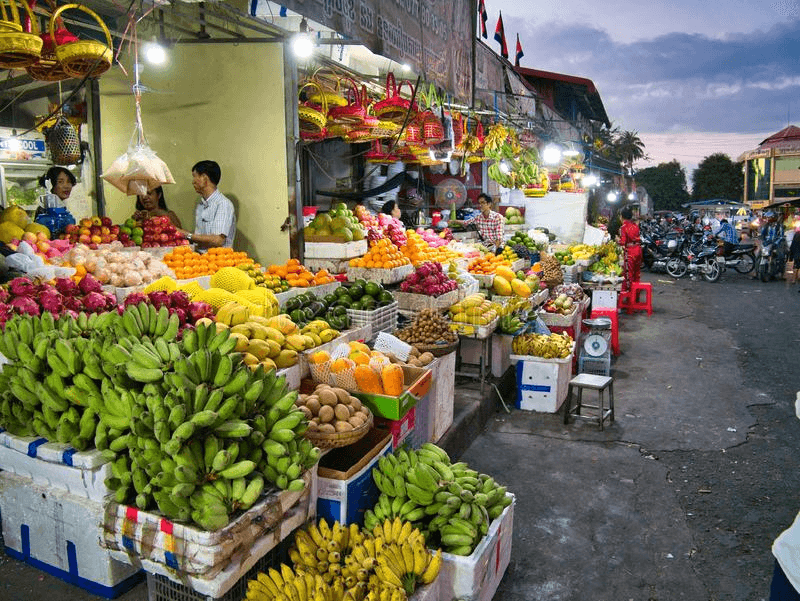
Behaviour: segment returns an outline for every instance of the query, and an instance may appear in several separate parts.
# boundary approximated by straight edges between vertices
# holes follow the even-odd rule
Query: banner
[[[476,45],[476,70],[475,95],[476,101],[481,101],[487,109],[495,107],[501,111],[506,112],[506,94],[499,94],[495,95],[495,91],[505,92],[504,73],[504,67],[497,55],[489,46],[479,40]]]
[[[281,0],[283,5],[309,19],[332,29],[344,36],[358,41],[374,53],[411,66],[412,70],[455,96],[458,101],[469,101],[471,92],[471,50],[474,33],[474,7],[469,0]],[[273,20],[266,2],[253,0],[250,11],[252,16]]]

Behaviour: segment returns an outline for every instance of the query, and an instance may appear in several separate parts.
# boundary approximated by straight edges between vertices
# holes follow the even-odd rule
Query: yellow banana
[[[419,575],[420,582],[424,584],[429,584],[437,577],[442,563],[442,552],[439,548],[436,553],[429,561],[428,565],[423,573]]]

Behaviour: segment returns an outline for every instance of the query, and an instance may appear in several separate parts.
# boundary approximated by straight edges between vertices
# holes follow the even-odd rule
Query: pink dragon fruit
[[[29,278],[19,277],[9,281],[9,290],[12,295],[18,297],[34,297],[37,292],[36,286]]]
[[[202,302],[191,302],[188,307],[188,312],[192,323],[194,323],[198,320],[204,317],[213,318],[214,314],[213,308],[208,303]]]
[[[97,280],[90,274],[86,274],[80,281],[78,285],[81,292],[85,295],[93,292],[98,293],[102,293],[102,284]]]
[[[40,306],[34,299],[28,296],[18,296],[11,300],[10,305],[19,314],[36,316],[40,315]]]
[[[69,296],[65,296],[63,302],[64,307],[68,310],[79,312],[83,310],[83,305],[81,299],[78,297]]]
[[[166,306],[168,309],[171,307],[170,296],[166,291],[153,291],[148,294],[148,298],[151,304],[153,304],[156,309],[158,309],[162,306]]]
[[[185,291],[181,290],[177,290],[170,293],[170,298],[171,306],[177,308],[184,309],[188,308],[191,301],[190,297]]]
[[[80,293],[78,286],[71,278],[59,277],[55,281],[55,287],[58,292],[64,296],[71,297],[78,296]]]
[[[85,295],[82,300],[84,309],[88,312],[93,313],[104,311],[106,308],[106,296],[100,292],[92,291]]]
[[[171,309],[171,313],[174,313],[178,315],[180,325],[184,325],[187,320],[187,313],[185,309],[179,307]]]
[[[124,306],[135,305],[148,302],[148,297],[144,293],[138,292],[134,292],[125,297],[124,302]]]
[[[60,314],[63,308],[63,296],[54,288],[49,288],[39,293],[39,302],[43,310],[47,311],[56,315]]]

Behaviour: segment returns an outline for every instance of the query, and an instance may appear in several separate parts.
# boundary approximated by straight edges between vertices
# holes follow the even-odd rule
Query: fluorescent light
[[[167,59],[166,49],[162,45],[157,42],[150,42],[144,45],[144,57],[150,64],[159,65],[164,64]]]
[[[618,196],[616,192],[610,191],[607,196],[607,201],[611,203],[613,203],[617,201],[618,200]]]
[[[401,66],[402,71],[404,72],[408,72],[411,70],[411,66],[407,63],[403,63]]]
[[[297,58],[308,58],[313,54],[314,45],[310,37],[307,33],[298,33],[293,37],[292,44],[292,51]]]
[[[545,147],[542,155],[544,163],[552,165],[558,164],[561,160],[562,151],[559,147],[551,144]]]

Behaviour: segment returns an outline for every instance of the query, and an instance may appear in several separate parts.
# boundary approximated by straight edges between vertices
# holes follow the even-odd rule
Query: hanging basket
[[[371,149],[364,155],[365,160],[370,163],[393,163],[402,159],[401,154],[389,153],[388,148],[378,140],[376,138],[372,143]]]
[[[425,145],[432,146],[440,143],[444,140],[445,134],[442,122],[432,111],[429,110],[422,114],[422,132],[423,142]]]
[[[336,106],[331,108],[328,112],[328,121],[332,124],[340,124],[356,126],[362,124],[366,115],[366,110],[363,104],[362,97],[357,85],[352,79],[348,79],[350,86],[348,93],[349,103],[344,106]]]
[[[387,73],[386,88],[386,98],[376,103],[374,107],[375,114],[382,120],[391,121],[401,124],[406,120],[406,114],[410,112],[412,118],[419,110],[416,102],[412,104],[410,100],[401,97],[399,93],[402,86],[407,84],[411,91],[411,95],[414,96],[414,88],[412,84],[406,80],[402,81],[399,87],[396,85],[393,72]]]
[[[93,77],[98,77],[110,69],[113,60],[112,41],[111,35],[107,27],[100,17],[92,10],[80,4],[67,4],[58,8],[51,17],[49,27],[50,36],[55,49],[55,58],[62,66],[65,72],[74,78]],[[106,43],[91,39],[85,40],[78,39],[58,45],[56,34],[56,25],[61,14],[67,10],[82,10],[98,22],[106,38]]]
[[[43,45],[39,61],[31,65],[26,68],[27,73],[33,78],[40,81],[52,82],[65,80],[72,77],[64,68],[62,64],[56,59],[55,51],[55,47],[63,44],[78,41],[78,38],[62,26],[55,31],[56,44],[54,44],[49,32],[41,34]]]
[[[326,101],[324,95],[321,96],[323,102],[321,106],[312,104],[311,102],[301,103],[298,108],[298,114],[299,126],[301,138],[308,140],[313,139],[319,139],[317,136],[322,132],[326,132],[327,114],[328,110]],[[321,88],[318,83],[311,81],[301,86],[298,95],[307,87],[312,87],[321,92]]]
[[[328,85],[328,82],[324,80],[319,71],[312,75],[311,80],[319,86],[318,90],[310,94],[308,98],[309,102],[313,104],[322,105],[324,101],[328,107],[340,106],[344,106],[348,104],[347,100],[341,93],[340,79],[337,75],[335,85]]]
[[[454,146],[458,146],[461,144],[464,134],[464,121],[463,117],[461,113],[456,111],[457,112],[451,112],[451,116],[453,133],[453,142]]]
[[[81,153],[80,140],[76,130],[62,114],[53,126],[44,130],[46,142],[50,150],[53,162],[58,165],[73,165],[79,163],[81,159]]]
[[[23,69],[35,63],[40,59],[43,43],[39,33],[38,24],[28,4],[20,0],[0,0],[0,68],[13,69]],[[30,32],[22,31],[22,22],[17,4],[23,7],[30,25]]]

